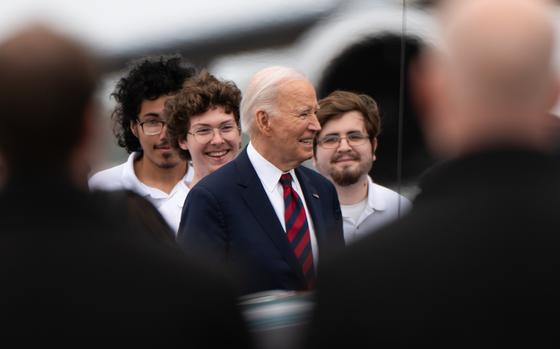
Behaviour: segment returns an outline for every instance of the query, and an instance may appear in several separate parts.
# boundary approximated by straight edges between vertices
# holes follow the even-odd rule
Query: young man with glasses
[[[170,145],[177,149],[181,158],[192,161],[194,172],[188,187],[191,188],[202,179],[236,157],[241,146],[240,117],[239,106],[241,99],[241,92],[233,82],[221,81],[206,71],[203,71],[185,83],[181,91],[166,103],[165,113],[168,117],[168,133]]]
[[[333,182],[337,191],[341,207],[345,240],[347,244],[351,243],[401,215],[411,207],[408,199],[389,189],[373,182],[368,174],[375,159],[375,151],[377,147],[377,139],[380,129],[380,119],[377,104],[371,97],[344,91],[335,91],[319,102],[319,109],[317,116],[322,128],[314,143],[314,164],[318,171]]]
[[[187,185],[193,174],[186,159],[180,157],[177,151],[169,143],[167,133],[167,121],[164,111],[165,102],[181,89],[184,82],[195,74],[195,69],[185,64],[180,55],[143,58],[133,63],[128,73],[119,80],[112,95],[116,99],[117,105],[112,115],[115,125],[114,129],[119,145],[131,153],[126,163],[94,174],[89,181],[89,189],[115,190],[128,189],[138,193],[155,205],[175,233],[178,228],[183,204],[188,192]]]

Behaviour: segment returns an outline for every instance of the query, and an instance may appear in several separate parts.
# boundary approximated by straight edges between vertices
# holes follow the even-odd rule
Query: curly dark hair
[[[185,82],[181,91],[167,101],[165,107],[165,113],[167,116],[167,134],[169,142],[174,148],[178,149],[181,157],[190,161],[190,152],[179,147],[179,141],[186,138],[188,130],[190,129],[190,118],[204,113],[207,111],[217,107],[222,107],[227,114],[232,113],[238,127],[240,123],[240,116],[239,107],[241,99],[241,92],[233,82],[220,80],[204,69],[199,74]]]
[[[137,120],[143,100],[154,100],[164,95],[172,94],[180,90],[185,80],[196,74],[195,68],[187,64],[179,54],[166,56],[145,57],[130,63],[128,73],[119,80],[111,97],[115,98],[117,105],[112,114],[114,124],[113,131],[118,140],[118,145],[126,149],[128,153],[142,150],[139,141],[130,129],[130,123]]]

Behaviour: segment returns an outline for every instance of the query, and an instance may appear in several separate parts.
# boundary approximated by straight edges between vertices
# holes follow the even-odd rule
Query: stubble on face
[[[361,177],[368,174],[372,167],[373,161],[363,161],[359,153],[357,152],[350,153],[335,153],[331,159],[330,164],[330,176],[335,183],[340,186],[347,186],[356,184]],[[346,166],[341,168],[336,166],[336,162],[343,157],[349,158],[358,162],[358,166]]]
[[[163,149],[168,149],[170,146],[168,142],[165,140],[160,143],[153,145],[152,148],[153,151],[152,154],[157,156],[156,157],[153,162],[158,168],[163,169],[172,169],[176,167],[180,164],[182,160],[180,159],[178,154],[176,150],[172,149],[167,151],[160,151]]]

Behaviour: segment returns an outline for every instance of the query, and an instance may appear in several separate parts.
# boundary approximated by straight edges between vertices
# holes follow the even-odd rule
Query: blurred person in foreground
[[[45,28],[37,26],[19,32],[0,43],[0,126],[0,151],[7,170],[6,182],[0,193],[0,273],[2,280],[0,295],[0,334],[43,338],[55,341],[76,341],[75,336],[85,336],[89,341],[98,336],[126,336],[132,342],[151,335],[158,345],[174,344],[196,348],[223,347],[224,343],[238,347],[246,346],[246,337],[230,286],[213,271],[185,258],[182,252],[155,239],[128,215],[126,203],[105,192],[89,193],[81,184],[83,159],[87,158],[95,135],[96,107],[92,97],[96,87],[97,76],[94,62],[87,51],[78,44]],[[160,216],[152,206],[154,216]]]
[[[96,173],[89,179],[90,189],[113,190],[126,189],[131,190],[148,199],[161,213],[175,234],[178,228],[182,209],[188,190],[188,185],[194,174],[188,163],[187,159],[180,157],[178,151],[170,145],[167,133],[167,118],[164,114],[165,102],[180,90],[184,82],[195,74],[194,68],[186,64],[180,55],[145,57],[131,63],[128,71],[118,82],[112,95],[118,103],[112,115],[115,133],[119,146],[123,147],[130,155],[125,163]]]
[[[188,161],[192,161],[193,176],[187,187],[191,188],[205,176],[219,168],[236,157],[241,146],[241,135],[239,106],[241,99],[241,92],[232,81],[221,81],[207,71],[203,71],[186,81],[182,89],[172,98],[168,100],[165,106],[165,113],[168,119],[167,124],[167,129],[170,145],[179,150],[179,156]]]
[[[204,178],[192,188],[187,198],[179,229],[178,242],[188,254],[201,254],[215,262],[231,267],[237,272],[241,292],[246,294],[270,290],[308,290],[314,287],[319,253],[323,256],[332,248],[343,246],[342,225],[339,202],[333,185],[321,175],[310,169],[299,165],[312,157],[313,139],[320,128],[316,115],[317,105],[315,90],[309,81],[300,73],[290,68],[282,67],[270,67],[257,72],[250,81],[241,103],[241,120],[250,137],[250,142],[237,158]]]
[[[319,102],[318,119],[321,125],[321,129],[314,142],[314,153],[313,162],[317,170],[331,181],[335,186],[341,206],[345,241],[347,245],[369,234],[400,216],[410,209],[410,201],[401,195],[387,188],[373,182],[369,174],[376,157],[375,152],[378,146],[377,137],[381,128],[379,112],[376,102],[370,97],[364,94],[358,94],[346,91],[335,91]]]
[[[324,266],[317,292],[317,303],[309,344],[311,348],[337,347],[490,348],[519,346],[542,347],[556,342],[559,323],[560,214],[560,172],[557,161],[548,153],[552,144],[549,111],[558,96],[557,75],[552,63],[554,35],[550,4],[536,0],[469,0],[447,3],[441,9],[442,39],[440,47],[428,53],[420,83],[428,108],[422,119],[424,131],[433,153],[446,160],[421,182],[421,191],[409,214],[348,249],[339,258]]]

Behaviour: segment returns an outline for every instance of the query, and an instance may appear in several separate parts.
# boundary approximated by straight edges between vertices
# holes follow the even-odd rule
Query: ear
[[[375,138],[373,138],[371,142],[372,148],[372,160],[374,161],[376,160],[376,156],[375,153],[377,149],[378,144],[376,136]]]
[[[258,110],[255,116],[255,124],[256,126],[262,134],[269,134],[271,129],[270,120],[270,116],[267,112],[262,110]]]
[[[179,147],[183,150],[187,151],[189,150],[188,143],[186,139],[187,138],[182,138],[182,139],[178,141]]]
[[[130,129],[136,138],[140,138],[138,136],[137,129],[138,123],[135,121],[130,121]]]
[[[410,72],[410,81],[412,93],[412,100],[418,112],[419,122],[421,126],[435,121],[433,120],[435,112],[441,105],[441,101],[448,97],[443,94],[445,90],[444,81],[441,68],[437,63],[436,53],[430,51],[426,51],[420,55],[416,62],[411,63]]]

